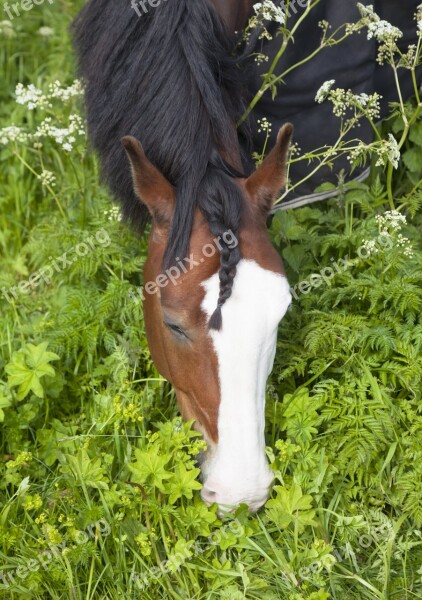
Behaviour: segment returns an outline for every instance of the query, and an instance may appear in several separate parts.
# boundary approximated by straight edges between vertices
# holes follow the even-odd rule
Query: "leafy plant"
[[[266,415],[267,453],[276,479],[271,498],[259,514],[249,514],[243,506],[223,519],[200,499],[197,460],[205,445],[190,423],[181,422],[171,387],[156,373],[147,348],[139,290],[147,245],[122,224],[106,190],[98,184],[99,170],[94,156],[88,150],[81,115],[79,83],[75,82],[67,26],[83,1],[39,5],[14,22],[0,23],[1,99],[0,306],[0,598],[163,598],[327,600],[408,599],[422,596],[422,360],[422,242],[422,123],[419,89],[412,100],[394,105],[389,120],[374,129],[374,144],[342,143],[342,134],[365,119],[374,122],[375,97],[369,112],[361,98],[327,84],[318,97],[338,111],[342,102],[348,116],[339,120],[338,156],[345,152],[356,164],[371,159],[371,174],[366,182],[343,184],[330,201],[275,215],[269,232],[285,263],[293,294],[293,306],[281,324],[274,369],[268,384]],[[322,30],[323,44],[341,43],[341,38],[376,26],[376,17],[370,12],[348,28]],[[390,39],[389,69],[407,68],[412,78],[420,61],[420,42],[411,59]],[[323,148],[303,157],[295,150],[291,160],[311,160],[315,166],[333,162],[335,156]],[[282,21],[278,32],[281,54],[294,39]],[[278,94],[284,81],[275,79],[270,67],[262,85]],[[310,18],[318,0],[307,3],[306,18]],[[74,142],[60,138],[59,132],[67,138],[78,124]],[[90,251],[80,256],[76,249],[84,242]]]

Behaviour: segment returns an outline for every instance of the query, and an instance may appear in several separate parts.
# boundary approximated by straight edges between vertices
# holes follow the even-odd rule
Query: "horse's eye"
[[[186,338],[188,337],[184,330],[177,325],[166,321],[164,321],[165,325],[174,333],[180,337],[182,338]]]

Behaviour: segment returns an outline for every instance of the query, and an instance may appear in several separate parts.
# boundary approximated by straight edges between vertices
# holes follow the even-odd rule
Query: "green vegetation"
[[[269,233],[284,259],[296,299],[281,325],[275,366],[268,387],[267,418],[268,455],[277,481],[267,506],[254,516],[241,507],[234,516],[221,519],[200,501],[196,458],[204,443],[179,417],[172,388],[156,373],[148,353],[141,304],[137,295],[147,245],[124,226],[100,182],[97,162],[87,148],[67,26],[82,3],[58,0],[35,7],[9,24],[0,22],[0,180],[0,599],[172,598],[176,599],[409,600],[422,597],[422,136],[421,99],[393,107],[392,116],[378,131],[374,147],[349,151],[356,162],[372,153],[372,172],[366,184],[342,184],[339,195],[330,201],[275,216]],[[355,98],[345,98],[360,119],[365,117]],[[402,156],[398,169],[392,168],[399,150]],[[32,94],[37,108],[30,110]]]

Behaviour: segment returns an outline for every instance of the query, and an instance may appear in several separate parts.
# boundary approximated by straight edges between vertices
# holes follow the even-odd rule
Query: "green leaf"
[[[5,395],[2,389],[0,387],[0,423],[4,421],[4,413],[3,409],[11,406],[11,402]]]
[[[160,450],[159,446],[157,446],[146,450],[148,451],[135,450],[136,462],[129,466],[133,474],[132,479],[137,482],[143,484],[147,483],[157,488],[164,493],[165,489],[164,481],[172,478],[173,474],[166,469],[165,466],[171,457],[169,453],[159,455]]]
[[[284,259],[289,265],[296,273],[300,273],[302,264],[304,263],[307,257],[305,248],[299,244],[294,246],[288,246],[284,248],[282,253]]]
[[[409,171],[416,173],[422,172],[422,148],[413,148],[406,151],[402,156],[404,164],[405,164]]]
[[[169,501],[170,504],[174,504],[174,502],[183,496],[189,499],[193,498],[193,491],[201,489],[202,485],[197,479],[201,469],[195,468],[191,470],[187,470],[183,463],[178,463],[175,469],[174,478],[169,487],[170,492]]]
[[[409,136],[409,140],[415,143],[417,146],[422,147],[422,123],[418,122],[413,125],[410,130]]]
[[[274,488],[277,493],[277,497],[268,501],[266,505],[268,517],[282,529],[286,528],[291,524],[297,521],[298,530],[302,532],[305,526],[317,524],[314,522],[315,511],[311,510],[313,498],[309,495],[303,495],[301,487],[294,482],[290,489],[280,486]]]
[[[62,470],[63,472],[72,474],[77,483],[84,484],[85,486],[97,489],[108,490],[109,487],[105,480],[104,471],[100,458],[91,459],[85,449],[80,449],[76,456],[66,454],[65,457],[67,464],[63,465]]]
[[[45,342],[36,346],[30,343],[25,348],[14,353],[10,362],[5,369],[9,376],[8,383],[10,387],[18,387],[17,396],[19,400],[23,399],[32,391],[38,398],[44,398],[44,389],[41,383],[41,378],[45,376],[55,376],[55,370],[49,363],[60,358],[57,354],[47,351],[48,344]]]

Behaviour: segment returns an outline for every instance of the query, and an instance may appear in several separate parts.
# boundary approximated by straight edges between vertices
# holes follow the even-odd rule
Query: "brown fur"
[[[209,443],[218,443],[218,414],[220,399],[217,360],[209,333],[207,319],[201,308],[205,292],[201,284],[219,270],[218,250],[212,257],[204,258],[203,249],[206,244],[215,244],[207,223],[200,211],[196,212],[190,243],[189,254],[198,264],[186,273],[180,270],[181,275],[174,284],[170,281],[163,287],[150,287],[162,273],[162,265],[174,202],[174,189],[147,159],[140,144],[135,138],[127,137],[122,140],[130,160],[136,193],[148,208],[153,218],[153,225],[149,243],[148,257],[144,270],[144,287],[145,291],[144,312],[147,336],[152,357],[160,373],[174,385],[180,410],[185,419],[195,419],[197,428],[203,433]],[[253,260],[262,267],[277,273],[284,274],[284,268],[280,257],[270,243],[266,228],[266,216],[284,183],[286,158],[292,131],[291,125],[281,128],[275,147],[254,174],[247,179],[240,179],[236,181],[243,191],[244,201],[239,243],[242,258]],[[181,338],[170,329],[166,321],[175,324],[186,333],[187,338]],[[150,293],[147,289],[153,289],[155,293]]]

